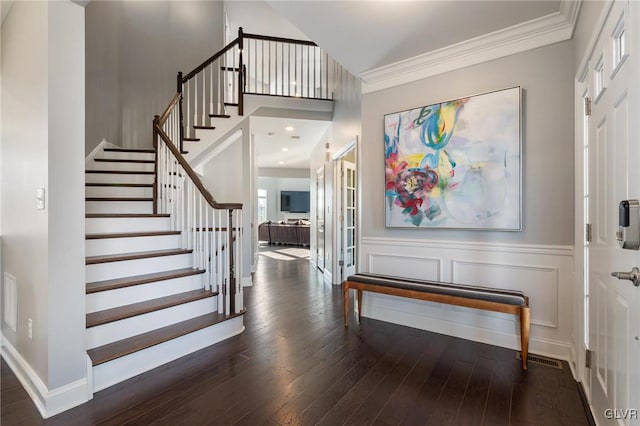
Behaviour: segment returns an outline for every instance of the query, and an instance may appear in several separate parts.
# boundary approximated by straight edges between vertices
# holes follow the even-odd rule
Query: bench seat
[[[529,301],[523,292],[485,287],[406,278],[370,273],[360,273],[349,276],[343,284],[344,302],[344,313],[345,327],[348,327],[349,303],[349,290],[354,288],[357,292],[357,298],[359,309],[358,316],[360,320],[362,309],[362,292],[367,291],[410,298],[473,308],[517,315],[520,320],[522,363],[523,369],[527,369],[528,344],[529,338],[530,320]]]

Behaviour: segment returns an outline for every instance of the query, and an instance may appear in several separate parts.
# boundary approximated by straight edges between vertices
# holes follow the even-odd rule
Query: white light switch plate
[[[36,192],[36,208],[39,210],[44,210],[45,208],[45,189],[43,188],[38,188]]]

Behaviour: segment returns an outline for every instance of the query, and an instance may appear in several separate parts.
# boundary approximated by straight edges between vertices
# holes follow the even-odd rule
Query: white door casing
[[[325,264],[325,182],[324,177],[325,169],[324,165],[318,169],[316,173],[316,264],[318,269],[324,272]]]
[[[342,164],[342,201],[341,224],[342,236],[341,240],[342,262],[342,278],[343,280],[356,272],[356,251],[357,247],[356,242],[357,222],[356,207],[356,165],[343,159]]]

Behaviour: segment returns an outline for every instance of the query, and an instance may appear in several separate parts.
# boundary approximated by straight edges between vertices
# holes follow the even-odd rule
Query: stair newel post
[[[229,314],[235,314],[236,312],[235,308],[236,286],[235,272],[234,253],[234,247],[233,242],[234,238],[233,217],[233,209],[228,209],[228,244],[229,266],[229,293],[230,305]]]
[[[180,95],[179,106],[179,144],[178,148],[181,153],[184,151],[183,148],[184,123],[183,120],[183,74],[180,70],[177,75],[177,91]]]
[[[244,75],[243,68],[244,70],[243,59],[243,29],[241,26],[238,31],[238,43],[239,53],[238,76],[238,115],[243,116],[243,103],[244,81]]]
[[[153,213],[156,214],[158,213],[158,151],[159,147],[158,140],[158,133],[157,129],[159,126],[160,116],[155,114],[153,121],[153,146],[155,151],[154,166],[154,172],[153,195]]]

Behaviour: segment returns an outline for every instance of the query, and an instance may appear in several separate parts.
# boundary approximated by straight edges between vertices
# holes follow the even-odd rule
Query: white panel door
[[[620,280],[612,276],[612,272],[621,271],[630,272],[634,266],[640,266],[640,251],[621,249],[616,239],[618,227],[618,207],[621,200],[640,199],[640,152],[638,98],[638,82],[640,75],[638,68],[638,39],[637,27],[639,4],[635,2],[615,2],[612,7],[589,64],[589,91],[591,95],[592,111],[588,126],[588,169],[585,175],[588,182],[588,216],[592,226],[592,238],[589,244],[588,277],[590,285],[589,298],[589,345],[593,355],[590,376],[592,410],[598,424],[640,425],[640,382],[638,366],[640,362],[640,315],[640,289],[627,280]]]

